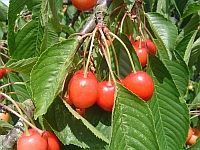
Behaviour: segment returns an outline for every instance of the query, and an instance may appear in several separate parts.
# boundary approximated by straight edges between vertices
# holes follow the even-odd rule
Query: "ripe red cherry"
[[[28,130],[29,134],[28,136],[25,131],[20,137],[17,142],[17,150],[47,150],[48,145],[47,144],[47,140],[46,136],[41,135],[41,134],[34,129],[30,129]]]
[[[140,48],[136,46],[134,46],[136,53],[137,54],[140,61],[142,67],[145,67],[147,63],[148,55],[148,51],[146,50],[147,49],[142,47]]]
[[[44,136],[46,136],[47,140],[48,146],[47,150],[60,150],[60,143],[58,139],[55,135],[56,134],[51,133],[53,132],[48,131],[44,131]]]
[[[80,70],[74,74],[69,83],[68,87],[68,91],[69,97],[71,101],[76,107],[81,108],[87,108],[93,105],[96,101],[98,94],[97,96],[98,88],[98,81],[96,77],[93,73],[88,71],[86,74],[86,77],[84,77],[84,71],[82,70]]]
[[[115,89],[114,84],[113,82],[109,83],[108,81],[101,81],[103,82],[99,82],[98,87],[98,96],[97,101],[96,101],[99,106],[103,109],[107,111],[111,112],[113,107],[114,101],[114,97]]]
[[[72,0],[72,4],[79,10],[84,11],[90,10],[96,5],[97,1],[98,0]]]
[[[7,75],[7,71],[6,68],[2,68],[1,70],[0,68],[0,79],[5,75]]]
[[[150,75],[145,72],[141,71],[137,71],[136,73],[131,72],[130,74],[126,76],[123,82],[123,85],[131,91],[137,95],[142,99],[145,101],[147,101],[152,97],[154,90],[154,83]]]
[[[150,53],[155,54],[156,54],[156,50],[157,52],[156,47],[154,43],[154,41],[153,43],[150,39],[146,38],[146,45],[145,47],[145,43],[143,40],[141,43],[141,47],[146,48],[147,48]],[[139,47],[140,40],[139,42],[139,39],[136,43],[135,41],[135,45]]]

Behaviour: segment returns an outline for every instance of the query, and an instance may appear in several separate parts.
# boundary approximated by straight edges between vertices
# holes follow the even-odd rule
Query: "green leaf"
[[[64,80],[67,75],[67,71],[72,63],[73,57],[76,51],[77,40],[73,39],[69,39],[54,45],[49,48],[43,53],[34,67],[31,73],[30,83],[31,83],[32,94],[35,105],[36,105],[35,118],[46,113],[48,108],[51,104],[57,95],[59,91],[62,86]]]
[[[194,31],[191,32],[182,39],[175,48],[177,52],[181,55],[181,56],[183,59],[188,45],[192,37],[194,37],[194,33],[196,36],[196,32]]]
[[[188,65],[189,67],[189,68],[193,66],[197,60],[200,55],[200,38],[198,38],[193,44],[191,50],[191,52]]]
[[[56,6],[56,0],[49,0],[49,3],[50,7],[53,17],[51,18],[52,24],[54,28],[57,32],[61,32],[61,27],[59,22],[58,13],[57,15],[58,12]]]
[[[156,57],[154,55],[150,55],[149,59],[150,63],[150,67],[148,71],[152,73],[151,74],[153,78],[155,86],[155,90],[153,96],[150,101],[148,101],[149,106],[153,114],[158,140],[159,145],[161,150],[177,150],[182,148],[182,147],[185,143],[188,132],[189,126],[189,111],[187,107],[186,103],[182,103],[179,99],[180,96],[171,75],[165,67],[163,63]]]
[[[185,18],[190,15],[198,11],[199,9],[200,11],[200,2],[197,1],[197,2],[190,3],[190,4],[185,7],[187,8],[185,8],[183,13],[182,18]]]
[[[4,3],[0,1],[0,21],[6,21],[7,19],[8,10],[8,6],[4,4]]]
[[[12,55],[14,51],[16,46],[15,43],[15,35],[14,28],[15,22],[18,16],[23,9],[25,5],[33,12],[32,19],[38,20],[40,19],[38,19],[41,13],[40,14],[41,1],[39,0],[10,0],[10,2],[8,12],[8,45],[10,54]],[[23,46],[25,46],[24,44]]]
[[[186,36],[191,33],[191,32],[196,30],[198,27],[200,23],[200,13],[195,13],[191,18],[189,22],[187,22],[187,23],[184,27],[181,32],[178,36],[176,40],[176,45]]]
[[[14,59],[20,60],[23,59],[27,59],[27,58],[39,56],[40,52],[40,47],[42,39],[43,30],[39,21],[37,21],[33,20],[29,22],[21,29],[16,36],[15,43],[15,49],[13,50],[12,57]]]
[[[0,120],[0,135],[7,134],[7,132],[8,132],[14,127],[12,125],[7,122],[3,120]]]
[[[133,71],[133,68],[132,67],[126,51],[124,47],[123,47],[121,43],[116,40],[114,40],[115,44],[115,48],[118,54],[117,53],[118,57],[119,67],[120,74],[123,78],[124,77],[132,71]],[[119,36],[120,38],[124,43],[127,47],[129,51],[130,55],[131,53],[133,63],[134,63],[136,70],[141,70],[141,67],[139,59],[131,43],[127,37],[126,35],[122,34]]]
[[[167,52],[169,60],[170,59],[172,58],[172,52],[174,49],[175,43],[178,33],[176,26],[170,20],[166,18],[160,14],[156,13],[146,13],[147,18],[150,25],[155,35],[161,44],[161,45],[166,52]]]
[[[117,91],[114,112],[113,111],[112,132],[112,136],[109,150],[121,149],[150,150],[158,150],[160,149],[157,142],[156,132],[154,127],[154,123],[152,114],[147,104],[147,103],[140,99],[132,93],[119,84],[117,84]]]
[[[102,135],[99,131],[86,120],[77,113],[71,106],[66,103],[64,104],[60,98],[57,98],[52,104],[49,108],[47,113],[46,113],[44,117],[48,121],[55,133],[64,145],[69,145],[71,144],[76,145],[84,149],[87,148],[98,147],[102,147],[108,144],[108,139]]]
[[[12,96],[15,100],[19,102],[23,102],[25,100],[30,98],[30,96],[25,85],[19,84],[13,84],[9,87],[11,87],[11,91],[14,92],[18,93],[17,94],[13,94]],[[16,82],[23,82],[18,76],[16,73],[8,73],[8,76],[9,82],[13,83]]]
[[[190,56],[191,54],[192,46],[194,42],[196,36],[198,32],[197,30],[196,33],[195,31],[189,42],[186,49],[184,56],[184,58],[183,58],[187,65],[189,62]]]
[[[12,70],[13,70],[22,74],[24,74],[28,76],[29,76],[32,69],[36,62],[37,62],[38,58],[36,57],[32,58],[24,59],[18,61],[16,60],[11,60],[6,63],[6,67],[7,67]]]
[[[168,1],[164,0],[158,0],[157,4],[157,8],[156,12],[161,14],[167,18],[169,18],[170,14],[170,4],[168,3],[171,3],[167,0]]]

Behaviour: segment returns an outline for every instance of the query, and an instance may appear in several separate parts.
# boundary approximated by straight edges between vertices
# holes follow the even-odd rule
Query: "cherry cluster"
[[[138,57],[140,61],[142,67],[145,67],[147,63],[148,57],[148,53],[154,54],[155,56],[156,52],[156,47],[153,41],[152,42],[149,38],[141,39],[140,39],[136,41],[134,39],[131,35],[127,34],[126,34],[135,50]]]
[[[42,131],[42,132],[39,130],[31,128],[31,129],[28,130],[28,132],[24,132],[20,137],[18,140],[17,145],[17,150],[60,150],[60,144],[58,139],[52,132],[48,131]]]
[[[83,111],[87,108],[92,106],[93,104],[97,103],[102,109],[106,111],[111,112],[114,104],[115,85],[114,81],[104,81],[98,82],[98,80],[95,75],[92,72],[88,71],[84,72],[84,70],[77,70],[79,71],[75,72],[70,81],[68,85],[68,94],[66,98],[64,98],[68,104],[72,104],[77,108],[81,109]],[[129,74],[123,79],[118,80],[117,82],[121,84],[139,97],[145,101],[149,101],[152,96],[154,91],[154,83],[150,75],[143,71],[135,71],[137,72],[132,72]]]

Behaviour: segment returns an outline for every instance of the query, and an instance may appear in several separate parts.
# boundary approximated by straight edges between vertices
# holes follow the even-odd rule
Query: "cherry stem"
[[[136,70],[134,65],[132,59],[131,55],[128,49],[122,40],[116,35],[111,32],[109,32],[109,34],[117,39],[122,45],[125,49],[129,58],[134,74],[135,72],[136,74]]]
[[[9,107],[1,103],[0,102],[0,106],[4,107],[6,109],[18,117],[23,120],[24,125],[27,124],[32,128],[39,132],[41,135],[44,131],[41,130],[32,124],[26,119],[21,115],[15,111],[13,110]],[[27,135],[29,135],[27,126],[26,125],[27,132],[26,130]]]
[[[85,71],[86,64],[85,63],[86,57],[86,53],[90,44],[92,36],[90,36],[87,42],[86,47],[84,51],[83,60],[83,67]]]
[[[120,77],[119,70],[119,68],[117,56],[113,43],[111,38],[110,35],[107,35],[107,37],[109,40],[111,44],[112,50],[114,55],[116,66],[117,72],[117,76]]]
[[[25,83],[23,82],[12,82],[10,83],[5,84],[1,86],[0,87],[1,90],[3,88],[14,84],[25,85]]]
[[[104,34],[102,30],[102,28],[99,28],[100,33],[102,37],[103,41],[105,44],[105,46],[104,45],[103,43],[102,47],[105,47],[106,47],[107,57],[108,59],[107,64],[108,62],[111,67],[111,61],[110,54],[107,42]],[[111,77],[112,67],[111,70],[109,72],[109,78],[108,82],[110,85],[111,82],[110,75]],[[115,76],[112,76],[113,80],[115,79],[113,77]]]
[[[88,77],[87,76],[87,72],[90,60],[91,55],[93,48],[94,39],[97,29],[98,28],[95,28],[92,34],[92,39],[91,40],[89,52],[88,57],[85,68],[84,73],[84,78]]]
[[[101,45],[105,58],[109,69],[109,71],[113,79],[114,83],[116,82],[115,79],[114,75],[112,71],[111,64],[109,62],[106,50],[105,51],[105,46]]]
[[[10,97],[6,94],[1,92],[0,93],[0,94],[6,98],[8,100],[12,102],[20,114],[22,118],[23,114],[17,103]],[[24,127],[27,134],[28,136],[29,132],[28,134],[28,128],[26,124],[27,123],[24,123]]]
[[[122,33],[123,24],[125,19],[127,15],[127,13],[125,13],[121,21],[120,28],[120,33]]]
[[[0,56],[1,55],[9,59],[12,59],[10,57],[5,54],[0,52]]]

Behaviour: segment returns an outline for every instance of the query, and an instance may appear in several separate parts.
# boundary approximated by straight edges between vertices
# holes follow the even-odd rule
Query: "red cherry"
[[[6,68],[2,68],[1,70],[0,68],[0,80],[4,75],[8,75],[7,74]]]
[[[72,0],[72,4],[79,10],[84,11],[90,10],[96,5],[97,1],[98,0]]]
[[[17,150],[47,150],[48,145],[47,144],[47,140],[46,136],[41,135],[41,134],[34,129],[30,129],[28,130],[29,134],[28,136],[25,131],[20,137],[17,142]]]
[[[126,76],[123,82],[123,85],[131,91],[137,95],[142,99],[145,101],[147,101],[152,97],[154,90],[154,83],[150,75],[145,72],[141,71],[137,71],[136,73],[131,72],[130,74]]]
[[[68,87],[68,91],[69,97],[71,101],[76,107],[81,108],[87,108],[91,106],[96,102],[98,89],[98,81],[96,77],[93,73],[88,71],[86,74],[86,77],[84,77],[84,72],[82,69],[80,72],[80,70],[74,74],[69,83]]]
[[[98,97],[97,101],[96,101],[99,106],[103,109],[107,111],[111,112],[113,107],[114,101],[114,97],[115,89],[114,84],[113,82],[109,83],[108,81],[101,81],[103,82],[99,82],[98,87]]]
[[[140,61],[142,67],[145,67],[147,63],[148,56],[148,52],[147,52],[146,48],[141,48],[143,47],[140,48],[136,46],[134,46],[136,53],[137,54]]]
[[[46,136],[48,144],[48,146],[47,150],[60,150],[60,143],[56,135],[49,131],[44,131],[44,136]]]
[[[196,143],[196,141],[198,137],[198,135],[192,135],[191,137],[187,142],[187,144],[191,146]]]
[[[186,140],[186,142],[189,141],[192,136],[193,132],[193,128],[191,127],[190,127],[188,132],[188,136]]]
[[[76,108],[76,112],[83,117],[85,117],[85,110],[87,109],[83,108]]]
[[[153,43],[150,39],[146,38],[146,46],[144,41],[141,42],[141,47],[146,48],[147,48],[150,53],[155,54],[156,54],[156,50],[157,52],[156,47],[154,43],[154,41]],[[136,43],[135,41],[135,45],[139,47],[140,40],[139,42],[139,39]]]

